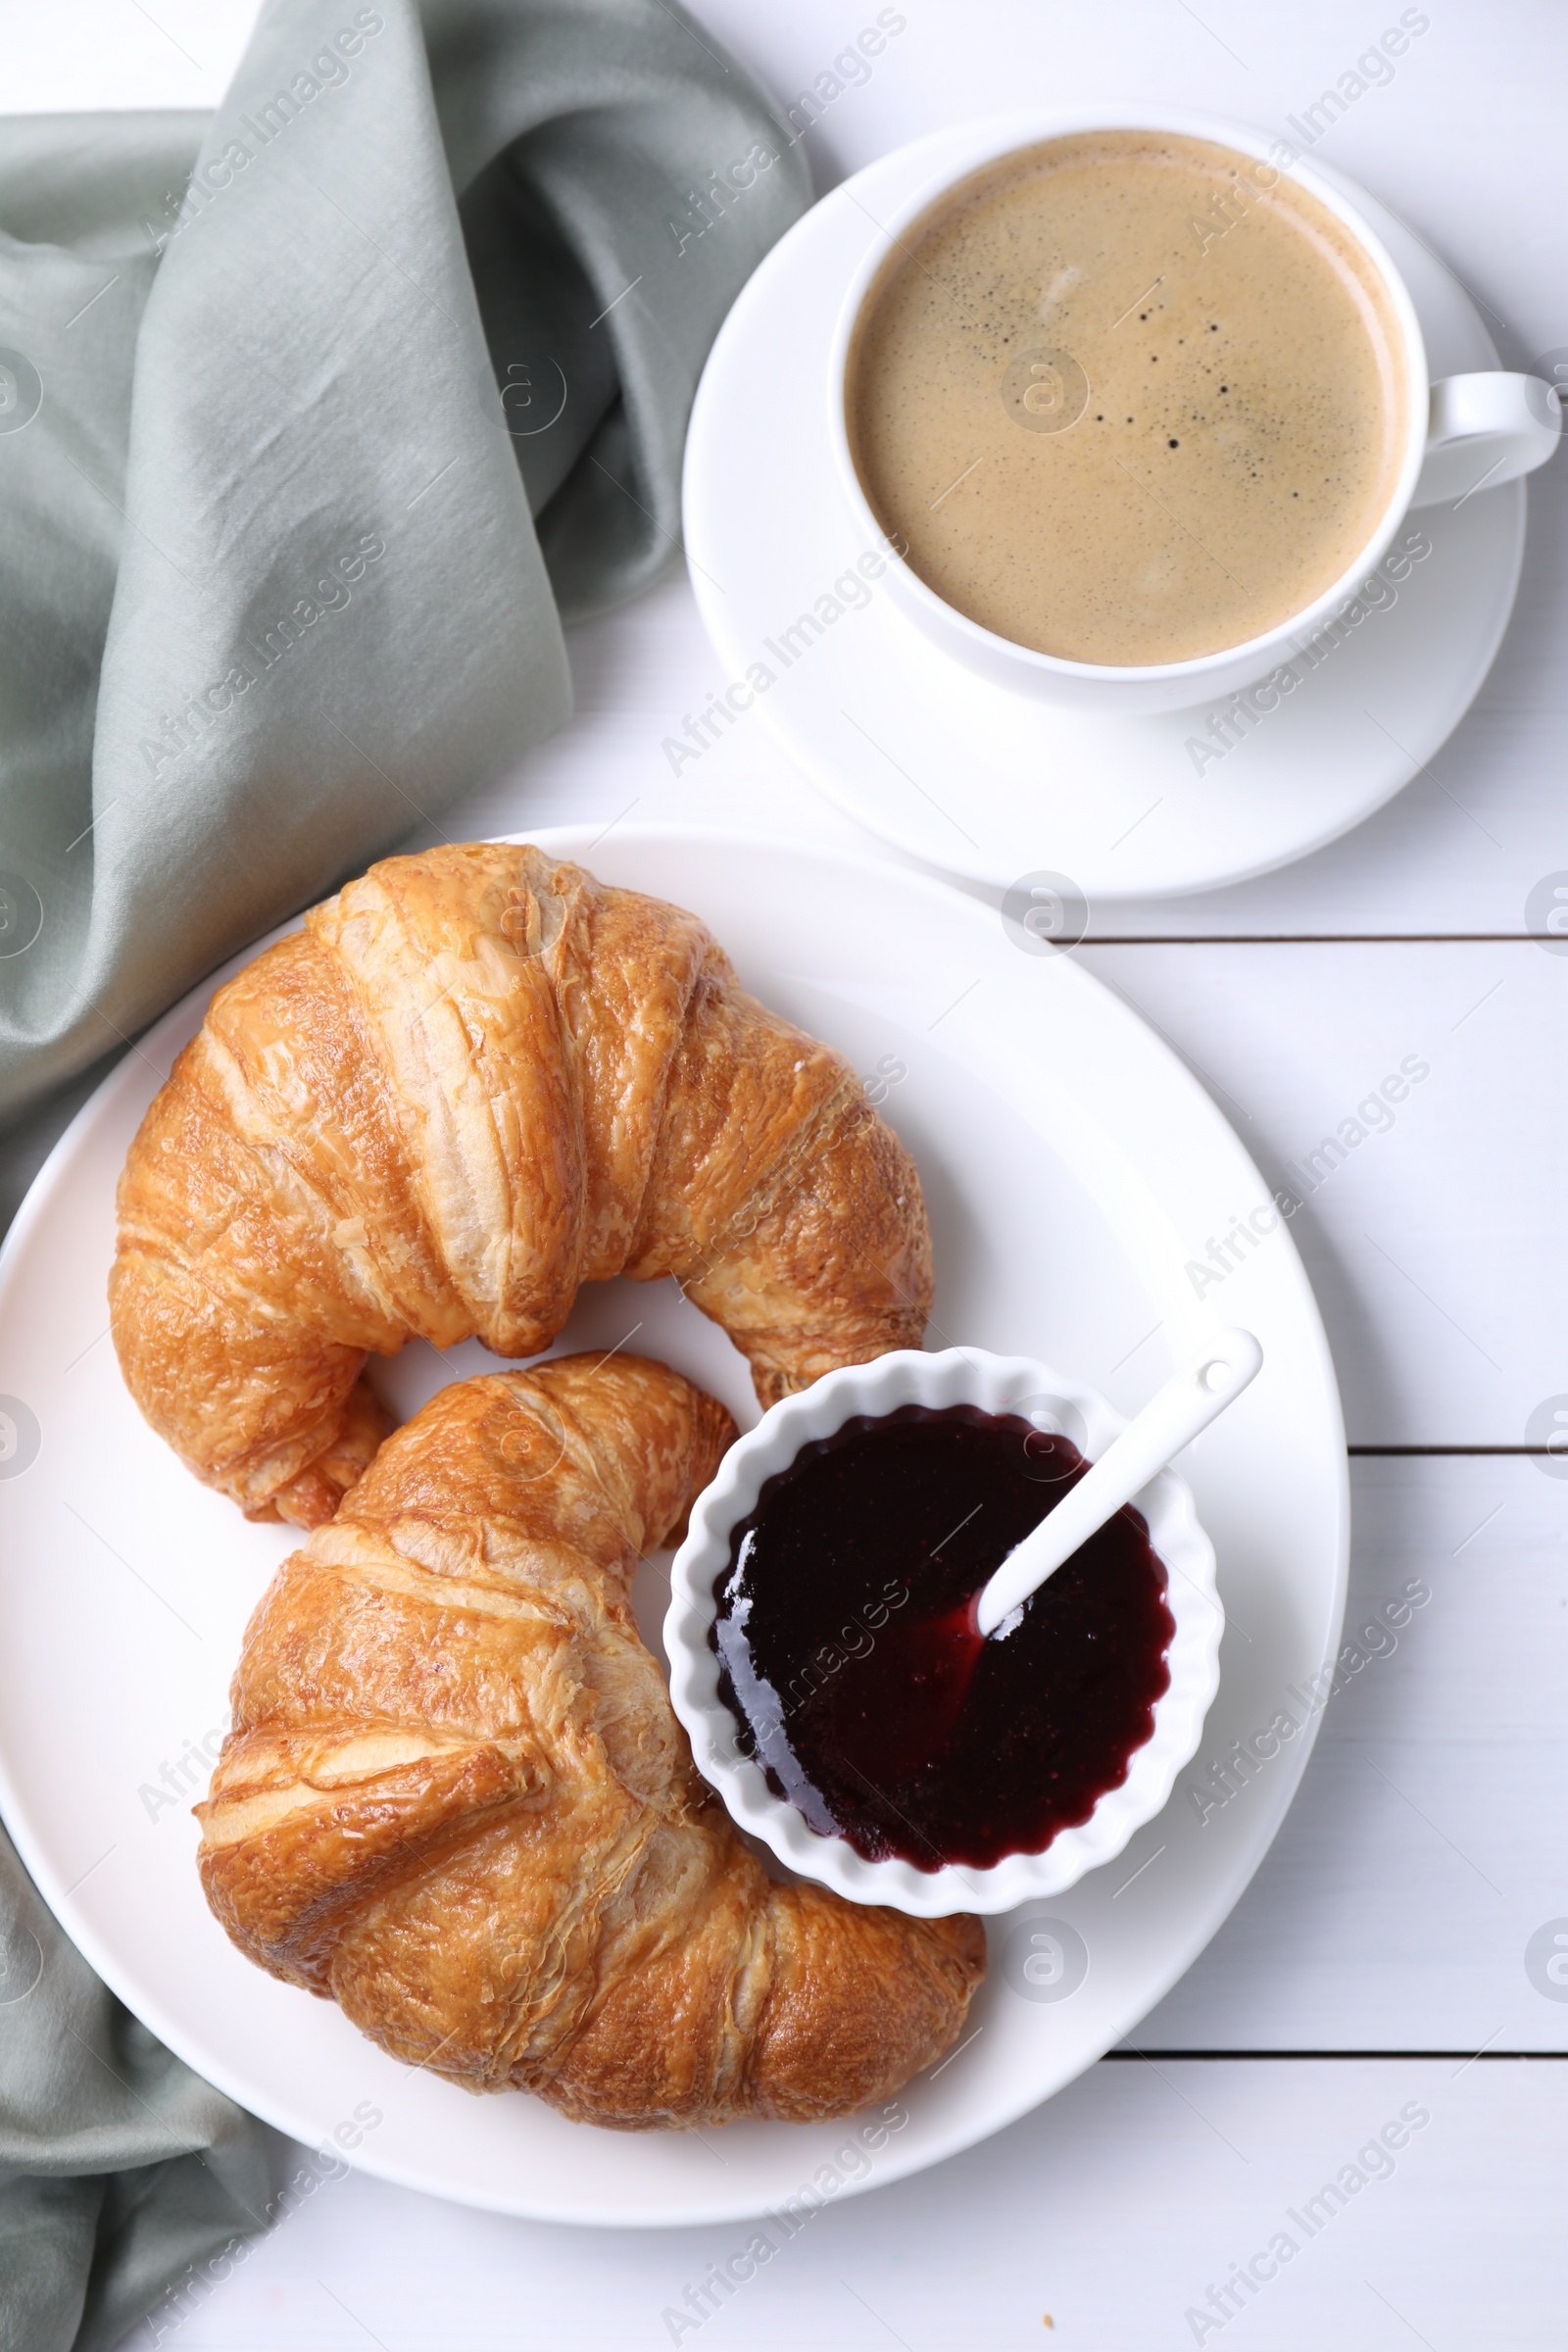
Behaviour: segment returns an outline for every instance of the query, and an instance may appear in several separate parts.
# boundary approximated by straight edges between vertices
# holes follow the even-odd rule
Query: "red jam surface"
[[[737,1745],[820,1835],[841,1835],[866,1859],[902,1858],[929,1871],[948,1863],[987,1868],[1012,1853],[1039,1853],[1125,1780],[1133,1753],[1152,1736],[1154,1704],[1169,1685],[1166,1652],[1173,1634],[1164,1571],[1138,1512],[1125,1507],[989,1641],[976,1633],[972,1605],[987,1578],[1090,1467],[1073,1444],[1012,1415],[908,1405],[885,1416],[856,1416],[830,1438],[810,1443],[761,1489],[756,1509],[733,1530],[731,1559],[714,1584],[721,1694],[737,1725]]]

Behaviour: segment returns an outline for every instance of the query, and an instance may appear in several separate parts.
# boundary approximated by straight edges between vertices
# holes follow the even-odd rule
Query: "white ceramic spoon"
[[[1046,1518],[1011,1551],[983,1587],[976,1604],[978,1632],[988,1638],[1077,1550],[1228,1407],[1255,1376],[1263,1361],[1261,1346],[1250,1332],[1233,1327],[1210,1340],[1165,1384]]]

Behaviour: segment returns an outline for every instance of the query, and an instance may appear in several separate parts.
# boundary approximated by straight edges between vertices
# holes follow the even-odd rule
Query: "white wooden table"
[[[587,2232],[482,2217],[354,2176],[324,2183],[171,2336],[183,2351],[503,2352],[701,2341],[707,2347],[1054,2345],[1143,2352],[1216,2340],[1277,2351],[1560,2346],[1568,2134],[1568,1988],[1545,1974],[1540,1933],[1568,1918],[1568,1490],[1542,1453],[1538,1409],[1568,1388],[1568,1266],[1560,1194],[1568,1161],[1568,963],[1528,937],[1526,894],[1568,862],[1563,634],[1568,618],[1568,459],[1533,484],[1530,545],[1516,619],[1478,705],[1424,777],[1342,844],[1272,879],[1157,908],[1101,906],[1083,958],[1177,1043],[1268,1171],[1316,1143],[1407,1053],[1430,1059],[1431,1083],[1311,1198],[1293,1225],[1320,1297],[1345,1392],[1356,1516],[1349,1628],[1415,1576],[1433,1599],[1331,1706],[1299,1798],[1271,1855],[1226,1929],[1137,2037],[1041,2112],[941,2171],[834,2207],[698,2329],[662,2318],[747,2231]],[[1310,12],[1234,0],[906,0],[906,27],[809,133],[818,188],[942,122],[1027,99],[1109,96],[1207,107],[1280,129],[1401,17],[1396,0],[1322,0]],[[1429,27],[1326,134],[1321,151],[1407,218],[1482,302],[1506,366],[1568,347],[1559,170],[1568,21],[1538,0],[1431,0]],[[672,718],[720,682],[681,578],[572,639],[577,717],[512,778],[446,820],[455,836],[574,818],[713,821],[874,848],[796,778],[760,729],[738,730],[677,783],[659,751]],[[243,43],[250,0],[2,0],[7,108],[211,104]],[[788,102],[878,13],[871,0],[697,0],[697,16]],[[1287,2221],[1403,2113],[1430,2119],[1310,2237]],[[1301,2250],[1262,2284],[1281,2229]],[[1222,2289],[1250,2262],[1254,2288]]]

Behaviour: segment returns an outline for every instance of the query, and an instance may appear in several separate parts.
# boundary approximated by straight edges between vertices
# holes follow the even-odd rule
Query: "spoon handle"
[[[1011,1551],[982,1589],[977,1605],[978,1631],[987,1637],[1204,1429],[1214,1421],[1253,1379],[1263,1360],[1259,1342],[1246,1330],[1231,1328],[1213,1337],[1166,1383],[1047,1517]]]

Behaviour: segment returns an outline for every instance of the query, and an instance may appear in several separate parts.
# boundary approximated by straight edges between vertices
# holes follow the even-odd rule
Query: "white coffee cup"
[[[1384,243],[1350,199],[1276,138],[1219,119],[1179,111],[1119,114],[1102,109],[1005,116],[976,122],[946,154],[943,166],[889,216],[847,291],[835,330],[829,372],[829,427],[840,482],[863,545],[882,540],[883,525],[866,499],[853,457],[845,404],[851,342],[866,297],[892,247],[956,185],[1014,153],[1074,133],[1108,130],[1174,134],[1225,146],[1253,165],[1259,189],[1287,175],[1327,209],[1349,233],[1383,281],[1401,341],[1408,398],[1405,447],[1394,489],[1374,529],[1337,581],[1278,626],[1236,646],[1188,661],[1147,665],[1111,665],[1063,659],[1021,646],[974,621],[944,601],[905,563],[890,564],[885,582],[897,606],[940,651],[996,685],[1038,698],[1113,710],[1181,710],[1260,679],[1340,608],[1383,557],[1412,508],[1456,502],[1524,474],[1548,460],[1559,443],[1562,411],[1557,390],[1539,378],[1493,368],[1432,382],[1422,332],[1409,290]]]

